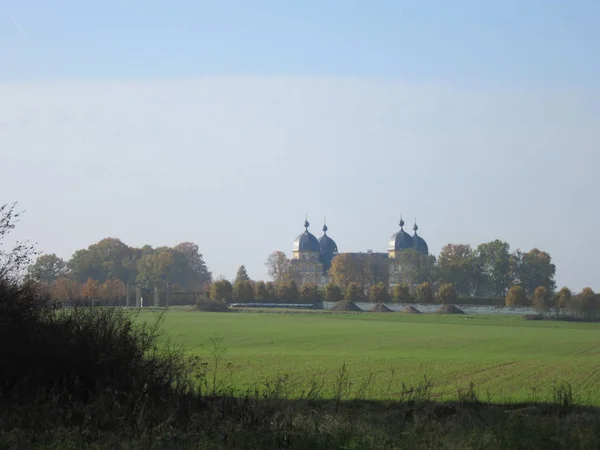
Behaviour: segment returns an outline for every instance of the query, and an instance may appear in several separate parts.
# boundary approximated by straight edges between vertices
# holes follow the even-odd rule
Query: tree
[[[316,302],[322,300],[323,296],[317,285],[313,283],[307,283],[301,287],[299,292],[299,296],[302,301],[307,303]]]
[[[235,280],[235,282],[246,281],[250,281],[250,278],[247,273],[246,269],[244,265],[242,265],[238,268]]]
[[[527,295],[532,295],[535,289],[539,286],[544,286],[548,291],[553,292],[556,286],[554,278],[556,270],[555,266],[552,262],[549,254],[536,248],[526,253],[516,250],[511,256],[511,263],[515,279],[515,283],[520,285],[524,288]]]
[[[414,286],[427,281],[432,282],[435,276],[434,272],[436,260],[433,255],[426,255],[416,250],[411,248],[398,253],[396,260],[399,268],[399,277],[410,286]]]
[[[551,298],[551,294],[545,286],[538,286],[534,291],[532,297],[532,303],[536,310],[542,313],[547,312],[551,306],[550,302]]]
[[[162,284],[165,280],[172,280],[172,274],[174,266],[175,258],[174,252],[170,249],[164,248],[151,253],[144,253],[137,262],[137,275],[136,279],[137,283],[150,287]]]
[[[5,246],[5,240],[14,229],[20,218],[22,212],[15,211],[17,203],[0,205],[0,280],[5,280],[9,278],[17,278],[21,275],[23,270],[31,264],[33,258],[38,254],[33,245],[26,241],[17,241],[12,248],[8,249]]]
[[[391,294],[393,301],[399,303],[411,303],[413,299],[410,294],[409,287],[407,283],[400,283],[393,286]]]
[[[98,281],[91,278],[89,278],[83,285],[81,288],[81,295],[83,299],[90,300],[96,300],[100,299],[100,285]]]
[[[347,284],[345,291],[345,300],[355,302],[361,302],[364,298],[364,291],[362,286],[359,282],[352,281]],[[340,256],[338,255],[336,258]]]
[[[90,278],[94,279],[102,283],[108,279],[119,279],[125,282],[135,282],[136,270],[135,261],[138,255],[136,251],[125,244],[120,239],[108,237],[103,239],[96,243],[91,245],[86,249],[77,250],[71,259],[68,263],[72,278],[79,282],[84,282]]]
[[[434,297],[433,291],[429,282],[425,282],[418,285],[415,290],[415,298],[416,302],[421,303],[433,303]]]
[[[448,244],[443,247],[437,261],[437,272],[440,282],[453,283],[458,293],[462,295],[471,295],[475,283],[476,275],[475,271],[476,263],[474,253],[470,245],[460,244]]]
[[[276,283],[285,281],[289,281],[291,277],[291,265],[290,261],[287,257],[284,252],[280,251],[275,251],[270,254],[265,263],[267,270],[268,274]]]
[[[111,301],[112,300],[122,300],[126,297],[127,293],[127,288],[124,282],[120,280],[116,279],[111,279],[104,282],[100,287],[100,299]]]
[[[369,293],[369,298],[371,302],[380,303],[385,303],[389,301],[389,297],[386,286],[382,281],[371,286]]]
[[[232,297],[233,301],[242,302],[252,302],[254,299],[254,292],[253,285],[251,281],[242,279],[239,279],[234,282],[232,289]]]
[[[298,301],[299,295],[297,285],[292,279],[288,281],[281,282],[276,285],[276,292],[278,300],[285,303],[294,303]]]
[[[353,255],[353,256],[358,259],[363,271],[363,278],[361,282],[363,286],[372,286],[379,283],[382,283],[387,286],[389,282],[389,259],[386,254],[385,257],[381,257],[381,255],[376,253],[363,253],[365,254]]]
[[[66,262],[55,254],[42,254],[37,259],[34,264],[28,267],[28,278],[43,283],[50,284],[58,278],[66,276],[67,272],[67,267]]]
[[[56,301],[64,302],[65,301],[75,300],[80,298],[80,287],[76,281],[68,279],[64,277],[60,277],[53,283],[51,291],[51,297]]]
[[[556,295],[555,302],[555,307],[560,310],[564,310],[570,306],[572,297],[572,293],[570,289],[566,286],[562,288]]]
[[[333,260],[329,273],[331,280],[343,290],[345,290],[350,283],[358,283],[362,289],[365,285],[365,268],[364,261],[354,255],[347,253],[343,253],[337,255]]]
[[[455,288],[453,284],[449,283],[444,283],[440,285],[436,294],[436,299],[437,303],[442,304],[451,304],[456,303],[457,299],[457,293]]]
[[[528,306],[529,304],[526,291],[522,286],[518,285],[513,285],[508,291],[505,301],[505,305],[509,307],[513,307]]]
[[[598,310],[599,304],[597,296],[594,291],[590,288],[586,286],[578,295],[573,298],[572,302],[573,306],[572,309],[581,317],[588,320],[592,318],[598,314]]]
[[[476,296],[486,295],[493,296],[505,296],[512,282],[511,264],[510,245],[497,239],[487,243],[480,244],[475,251],[475,259],[476,263],[474,292]]]
[[[214,300],[226,302],[231,300],[232,296],[232,287],[231,283],[227,280],[220,280],[213,282],[211,287],[210,294],[211,299]]]
[[[267,293],[266,300],[270,301],[274,301],[277,300],[277,291],[276,286],[274,282],[268,281],[265,285]]]
[[[198,245],[192,242],[182,242],[172,248],[173,262],[165,280],[170,284],[182,289],[200,291],[212,281],[212,274],[208,269],[202,255],[199,251]]]
[[[270,300],[269,295],[269,291],[267,285],[264,281],[259,281],[254,284],[254,296],[257,301],[260,301],[265,302]]]
[[[325,301],[334,303],[343,300],[344,296],[339,286],[332,282],[330,282],[325,286],[324,293],[324,297]]]

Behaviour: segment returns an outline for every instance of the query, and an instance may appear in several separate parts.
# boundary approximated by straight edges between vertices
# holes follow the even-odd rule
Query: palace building
[[[327,234],[328,228],[325,222],[323,226],[323,235],[318,239],[309,230],[310,223],[306,219],[304,225],[305,231],[296,238],[293,244],[293,253],[291,264],[295,280],[299,287],[305,284],[312,283],[316,284],[323,289],[331,280],[329,272],[333,260],[338,254],[338,248],[336,242]],[[428,255],[428,246],[425,240],[417,234],[418,227],[415,220],[412,236],[403,229],[405,224],[401,217],[399,224],[400,230],[389,239],[387,253],[374,253],[370,251],[365,254],[373,255],[378,259],[387,259],[389,289],[401,282],[400,276],[401,270],[398,259],[399,255],[407,249],[413,249],[425,255]],[[366,255],[363,253],[359,254],[351,253],[353,255]]]

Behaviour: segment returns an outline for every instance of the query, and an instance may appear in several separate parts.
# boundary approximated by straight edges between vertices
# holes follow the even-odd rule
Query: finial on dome
[[[399,224],[401,228],[401,230],[404,225],[405,224],[402,217],[402,213],[401,216]]]
[[[304,226],[306,229],[307,230],[310,224],[308,221],[307,217],[307,213],[306,215],[305,222],[304,221]]]
[[[324,217],[324,219],[323,232],[326,233],[328,229],[327,225],[326,224],[326,217]]]
[[[416,217],[415,219],[413,229],[415,232],[416,233],[418,229],[418,226],[416,222]]]

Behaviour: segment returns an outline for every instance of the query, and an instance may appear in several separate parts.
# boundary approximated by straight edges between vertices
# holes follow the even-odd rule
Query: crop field
[[[165,334],[213,366],[210,357],[210,337],[220,337],[227,351],[219,360],[218,376],[222,383],[242,390],[281,379],[280,387],[294,397],[323,382],[322,396],[331,396],[340,380],[347,380],[347,395],[365,398],[399,398],[403,386],[416,386],[426,378],[433,382],[432,397],[439,400],[457,399],[457,392],[473,382],[479,399],[493,402],[552,401],[553,386],[563,382],[571,383],[577,403],[600,405],[600,324],[541,321],[525,321],[521,317],[494,315],[406,315],[398,313],[315,314],[243,313],[214,313],[171,310],[164,315],[163,327]],[[151,321],[159,313],[146,311],[140,317]]]

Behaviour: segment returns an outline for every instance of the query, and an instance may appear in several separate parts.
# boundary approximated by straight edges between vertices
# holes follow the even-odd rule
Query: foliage
[[[298,301],[299,295],[297,285],[292,279],[288,281],[281,282],[276,285],[276,291],[277,299],[282,302],[287,303],[294,303]]]
[[[3,280],[9,278],[15,279],[21,276],[24,269],[31,264],[32,259],[38,254],[35,250],[33,245],[26,241],[17,241],[11,249],[6,248],[5,240],[14,229],[21,216],[22,212],[15,211],[17,203],[12,204],[4,204],[0,205],[0,279]]]
[[[86,282],[81,288],[81,295],[83,299],[90,300],[96,300],[100,298],[100,286],[99,282],[93,279],[89,278]]]
[[[505,296],[512,281],[510,245],[506,242],[496,239],[496,240],[478,245],[475,254],[475,284],[474,291],[476,296],[482,295],[491,296]]]
[[[324,297],[325,301],[335,303],[344,299],[344,295],[340,288],[336,283],[330,282],[325,286],[324,293]]]
[[[433,303],[434,299],[434,296],[432,288],[429,282],[425,282],[418,285],[415,289],[415,298],[416,302],[421,303]]]
[[[457,291],[460,295],[470,295],[473,291],[475,282],[476,268],[476,260],[474,252],[470,245],[460,244],[448,244],[443,247],[437,261],[437,274],[440,282],[454,284]]]
[[[265,263],[267,270],[268,275],[277,283],[287,281],[289,281],[291,277],[291,265],[290,261],[287,257],[284,252],[278,250],[271,253],[267,259]]]
[[[78,300],[81,296],[81,288],[77,282],[71,279],[61,277],[54,282],[52,287],[51,294],[52,299],[59,302],[63,302],[71,300]]]
[[[100,298],[104,300],[121,300],[125,298],[127,294],[127,287],[123,281],[116,279],[109,279],[103,283],[100,287]]]
[[[254,299],[254,288],[253,283],[249,280],[240,279],[235,281],[232,288],[232,297],[233,301],[240,302],[252,302]]]
[[[66,262],[55,254],[41,254],[36,260],[34,264],[28,267],[27,274],[29,279],[48,284],[50,284],[60,277],[66,276],[68,271]]]
[[[345,295],[344,299],[347,301],[358,302],[364,300],[364,292],[363,288],[360,283],[352,281],[348,283],[345,290]]]
[[[343,253],[337,255],[333,260],[329,272],[332,282],[339,286],[342,290],[346,290],[350,283],[357,283],[361,286],[364,286],[365,281],[364,276],[365,271],[363,261],[352,254],[348,253]]]
[[[397,254],[396,261],[400,270],[399,269],[398,277],[409,285],[416,285],[428,281],[432,281],[435,276],[435,268],[436,260],[433,255],[425,255],[414,249],[407,249]]]
[[[456,303],[457,299],[457,293],[455,288],[452,283],[444,283],[439,286],[435,299],[437,303],[442,304],[452,304]]]
[[[506,298],[506,306],[510,307],[514,307],[529,306],[530,304],[525,290],[522,286],[518,285],[514,285],[508,290]]]
[[[553,292],[555,288],[556,284],[554,279],[556,268],[552,262],[549,254],[534,247],[531,251],[524,253],[519,250],[513,253],[511,259],[516,283],[520,285],[524,288],[527,295],[532,295],[535,289],[539,286],[545,287],[548,291]]]
[[[572,314],[588,320],[596,318],[600,316],[600,299],[590,287],[585,287],[578,295],[574,296],[571,300],[569,309]]]
[[[299,295],[301,301],[307,303],[319,301],[323,300],[323,294],[316,284],[312,283],[307,283],[300,288]]]
[[[254,285],[254,298],[258,301],[262,302],[266,302],[270,300],[269,290],[266,283],[263,281],[257,281]]]
[[[564,310],[570,305],[572,297],[572,293],[570,289],[566,287],[561,288],[559,292],[556,294],[555,303],[556,308],[561,309],[559,310]]]
[[[369,292],[369,301],[377,303],[385,303],[389,302],[390,298],[388,294],[387,287],[382,281],[371,286]]]
[[[244,265],[241,265],[238,269],[236,275],[236,277],[234,283],[251,281],[250,278],[247,273],[246,269]]]
[[[397,303],[412,303],[413,299],[410,294],[409,285],[403,282],[404,283],[399,283],[393,286],[391,294],[393,301]]]
[[[224,301],[220,300],[216,300],[209,298],[201,298],[196,301],[195,309],[199,311],[210,312],[225,312],[229,311],[228,304]]]
[[[551,294],[545,286],[538,286],[534,291],[532,297],[532,303],[536,310],[542,313],[547,312],[551,307]]]
[[[210,299],[215,300],[226,302],[231,300],[232,296],[232,287],[231,283],[227,280],[219,280],[212,283],[210,294]]]

